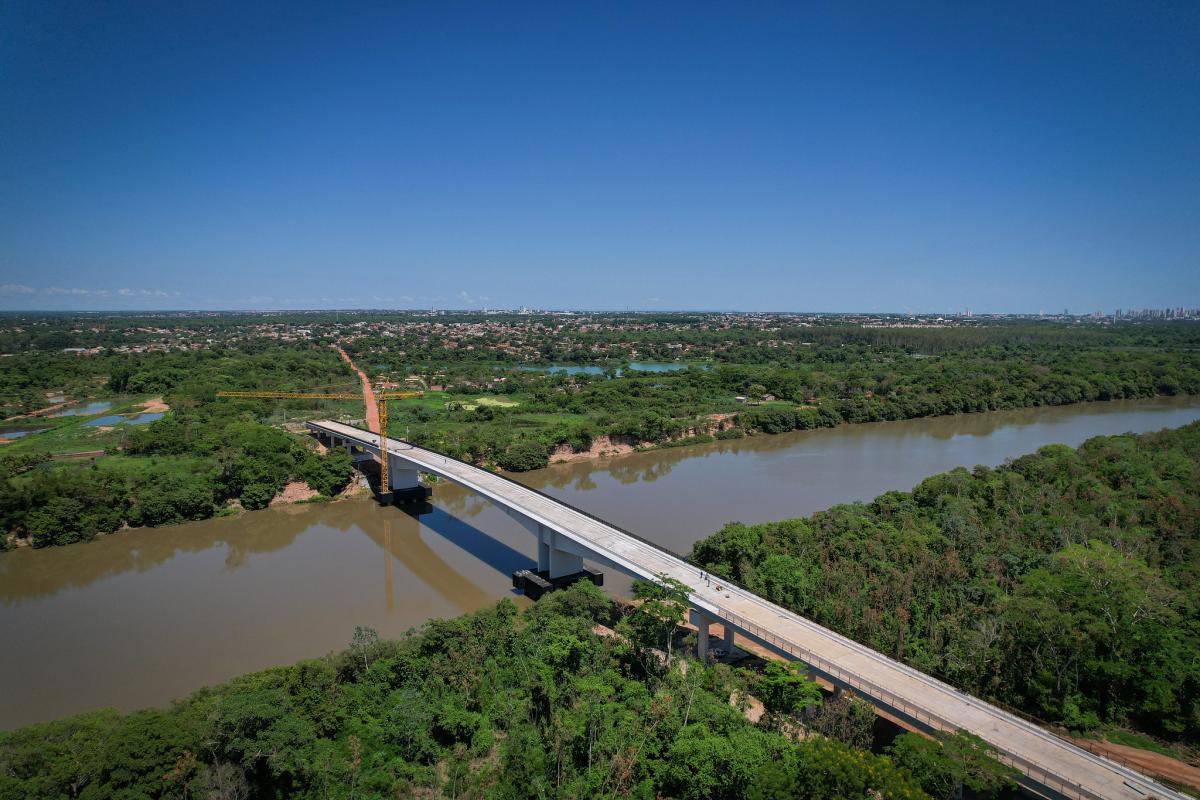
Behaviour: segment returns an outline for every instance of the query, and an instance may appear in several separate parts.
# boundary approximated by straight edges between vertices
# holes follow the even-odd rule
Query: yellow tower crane
[[[397,391],[379,393],[375,395],[380,427],[380,493],[387,494],[390,490],[388,467],[388,459],[385,452],[386,446],[388,419],[387,400],[424,396],[422,391]],[[225,398],[281,399],[321,399],[364,400],[362,393],[324,393],[267,391],[221,391],[215,396]]]

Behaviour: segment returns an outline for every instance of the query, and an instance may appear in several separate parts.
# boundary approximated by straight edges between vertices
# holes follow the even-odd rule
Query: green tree
[[[497,464],[503,469],[516,472],[521,471],[527,471],[546,467],[549,462],[549,455],[546,446],[537,441],[523,440],[515,443],[506,448],[497,458]]]
[[[244,508],[251,510],[258,510],[267,507],[278,491],[274,485],[265,483],[252,483],[241,489],[240,500]]]
[[[820,704],[822,696],[820,687],[813,681],[809,679],[803,666],[796,662],[769,661],[765,666],[761,677],[755,685],[755,690],[762,702],[766,711],[773,716],[781,716],[795,714],[810,706]]]
[[[897,766],[908,770],[920,783],[926,792],[936,800],[954,800],[961,797],[964,787],[977,794],[992,795],[1015,785],[1016,771],[995,759],[992,749],[979,737],[963,731],[952,734],[940,733],[932,740],[913,733],[901,734],[886,750]]]
[[[635,581],[633,592],[636,602],[629,614],[619,623],[619,630],[640,648],[645,649],[661,647],[669,664],[673,657],[673,640],[675,631],[685,619],[688,607],[689,588],[678,580],[660,574],[653,581]]]
[[[26,524],[33,546],[38,548],[56,545],[62,545],[84,540],[92,537],[82,526],[87,512],[81,502],[75,498],[62,496],[54,496],[43,507],[34,510],[26,517]]]
[[[898,767],[885,757],[854,749],[840,742],[813,736],[803,741],[779,760],[766,765],[751,777],[745,793],[747,800],[775,800],[780,797],[795,800],[859,800],[863,798],[880,797],[890,800],[928,800],[928,796],[917,781],[905,770]]]

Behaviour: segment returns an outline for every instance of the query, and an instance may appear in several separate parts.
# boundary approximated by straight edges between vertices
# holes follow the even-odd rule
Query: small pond
[[[526,372],[541,372],[553,374],[558,374],[577,375],[581,374],[600,375],[604,373],[604,369],[597,366],[559,366],[521,366],[520,370]]]
[[[550,366],[523,366],[518,369],[527,372],[541,372],[555,374],[580,375],[580,374],[601,375],[605,374],[605,368],[593,365],[581,366],[552,365]],[[691,364],[667,362],[630,362],[629,367],[630,371],[658,373],[680,371],[688,368]],[[618,367],[614,372],[618,376],[622,375],[622,370]],[[709,365],[695,365],[703,369],[709,369]]]
[[[109,410],[113,406],[112,402],[102,401],[95,401],[82,406],[78,406],[63,410],[51,415],[54,417],[77,416],[87,416],[100,413]]]
[[[41,428],[39,429],[18,429],[6,430],[0,429],[0,438],[11,440],[17,439],[26,436],[42,432],[47,428]]]
[[[630,369],[634,371],[647,372],[670,372],[686,370],[690,365],[705,370],[709,369],[709,365],[692,365],[684,363],[680,363],[666,362],[662,363],[652,362],[630,362]]]
[[[87,421],[84,425],[90,427],[119,424],[124,421],[124,417],[120,415],[108,415]]]
[[[149,423],[159,419],[165,415],[161,412],[145,412],[129,418],[125,420],[124,424],[135,425],[139,425]]]

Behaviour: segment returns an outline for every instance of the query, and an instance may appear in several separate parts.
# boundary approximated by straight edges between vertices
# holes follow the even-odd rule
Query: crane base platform
[[[423,503],[432,495],[432,489],[422,484],[415,487],[400,489],[393,489],[388,492],[380,492],[378,496],[381,503],[385,505],[405,505]]]
[[[513,586],[535,601],[546,593],[567,587],[579,581],[586,580],[597,586],[603,586],[603,573],[587,569],[557,578],[549,578],[549,571],[535,571],[526,569],[512,573]]]

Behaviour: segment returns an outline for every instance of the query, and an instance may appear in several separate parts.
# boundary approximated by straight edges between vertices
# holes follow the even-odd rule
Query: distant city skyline
[[[892,308],[852,309],[693,307],[689,308],[653,307],[598,307],[547,305],[542,306],[518,305],[486,305],[477,307],[433,304],[429,306],[415,305],[340,305],[233,307],[194,307],[151,304],[144,306],[82,306],[44,307],[31,305],[24,307],[1,307],[0,313],[74,313],[119,313],[260,312],[267,313],[292,311],[297,312],[412,312],[521,313],[525,314],[546,313],[695,313],[833,315],[942,316],[972,319],[996,316],[1061,318],[1101,317],[1125,320],[1172,319],[1200,319],[1200,306],[1132,307],[1109,309],[1013,310],[977,309],[968,307],[923,310]],[[105,298],[130,296],[104,291],[87,293],[97,302],[103,303]],[[83,293],[51,292],[51,296],[65,295],[77,298]],[[37,295],[34,291],[23,296]],[[147,293],[146,297],[158,297]]]
[[[1187,3],[942,5],[919,12],[871,2],[850,6],[695,4],[573,6],[413,3],[369,8],[300,1],[280,4],[4,3],[0,9],[0,279],[0,310],[73,310],[534,307],[589,310],[705,310],[983,314],[1191,307],[1200,303],[1200,7]]]

